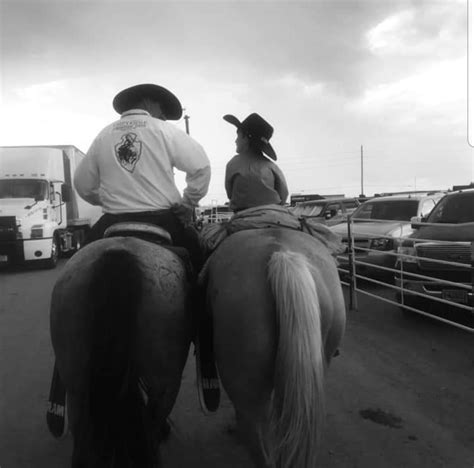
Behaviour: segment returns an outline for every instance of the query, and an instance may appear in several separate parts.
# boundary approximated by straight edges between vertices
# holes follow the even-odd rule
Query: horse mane
[[[123,249],[107,249],[94,263],[88,293],[88,303],[91,304],[90,315],[91,351],[89,363],[90,372],[88,390],[80,416],[73,459],[73,466],[109,467],[121,467],[138,466],[148,468],[156,466],[154,446],[157,442],[152,440],[151,420],[139,390],[139,376],[134,362],[136,327],[136,311],[140,304],[140,296],[142,288],[141,272],[136,259],[133,254]],[[80,463],[87,460],[85,464]]]
[[[324,383],[325,364],[321,328],[320,304],[311,266],[303,254],[289,251],[279,251],[273,253],[268,264],[268,277],[272,293],[275,301],[278,333],[278,345],[275,365],[274,384],[270,407],[270,421],[268,438],[263,448],[270,466],[278,466],[283,468],[315,466],[325,406]]]

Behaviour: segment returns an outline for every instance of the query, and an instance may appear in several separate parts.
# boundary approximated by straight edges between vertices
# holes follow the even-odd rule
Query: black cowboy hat
[[[269,141],[273,134],[273,127],[259,115],[256,113],[252,113],[241,122],[234,116],[228,114],[223,116],[223,119],[240,129],[251,139],[256,142],[260,150],[276,162],[277,158],[276,154]]]
[[[167,120],[179,120],[182,115],[182,107],[180,102],[175,95],[165,88],[154,84],[140,84],[125,89],[118,93],[113,100],[113,108],[120,114],[132,108],[141,97],[148,97],[159,102],[165,115]]]

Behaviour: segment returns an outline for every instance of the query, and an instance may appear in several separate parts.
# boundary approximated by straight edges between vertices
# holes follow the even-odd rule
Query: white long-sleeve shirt
[[[210,162],[202,146],[184,132],[172,124],[152,117],[146,110],[132,109],[122,114],[120,119],[103,129],[95,139],[86,155],[77,168],[74,177],[74,185],[80,196],[90,203],[102,206],[105,213],[116,213],[150,211],[170,208],[174,204],[182,204],[193,208],[207,193],[210,180]],[[186,173],[186,187],[181,197],[174,180],[174,168]]]

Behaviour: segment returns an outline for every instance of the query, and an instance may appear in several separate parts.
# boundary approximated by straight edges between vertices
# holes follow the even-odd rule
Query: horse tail
[[[142,277],[137,261],[133,254],[123,249],[109,249],[93,264],[88,297],[83,299],[91,308],[91,346],[89,384],[88,391],[80,417],[78,440],[74,451],[77,460],[87,460],[84,466],[94,466],[114,467],[129,466],[152,467],[153,452],[147,418],[139,388],[139,377],[134,360],[137,319],[135,311],[139,307]],[[83,466],[80,462],[72,466]]]
[[[278,343],[275,367],[274,384],[270,407],[269,437],[266,450],[270,463],[283,468],[295,467],[306,468],[315,466],[318,447],[325,406],[324,383],[325,362],[323,352],[320,306],[316,285],[312,275],[312,267],[302,254],[288,251],[279,251],[272,254],[268,267],[268,277],[275,302],[278,333]]]

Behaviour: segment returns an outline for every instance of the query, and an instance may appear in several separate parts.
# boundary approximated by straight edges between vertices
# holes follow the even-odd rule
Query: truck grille
[[[0,241],[10,241],[16,239],[16,221],[14,216],[4,216],[0,218]]]
[[[454,244],[419,244],[416,248],[419,261],[419,266],[421,270],[442,271],[467,271],[466,266],[436,262],[427,260],[428,259],[438,260],[460,264],[466,264],[470,266],[471,262],[471,247],[469,243],[464,244],[458,243]]]

